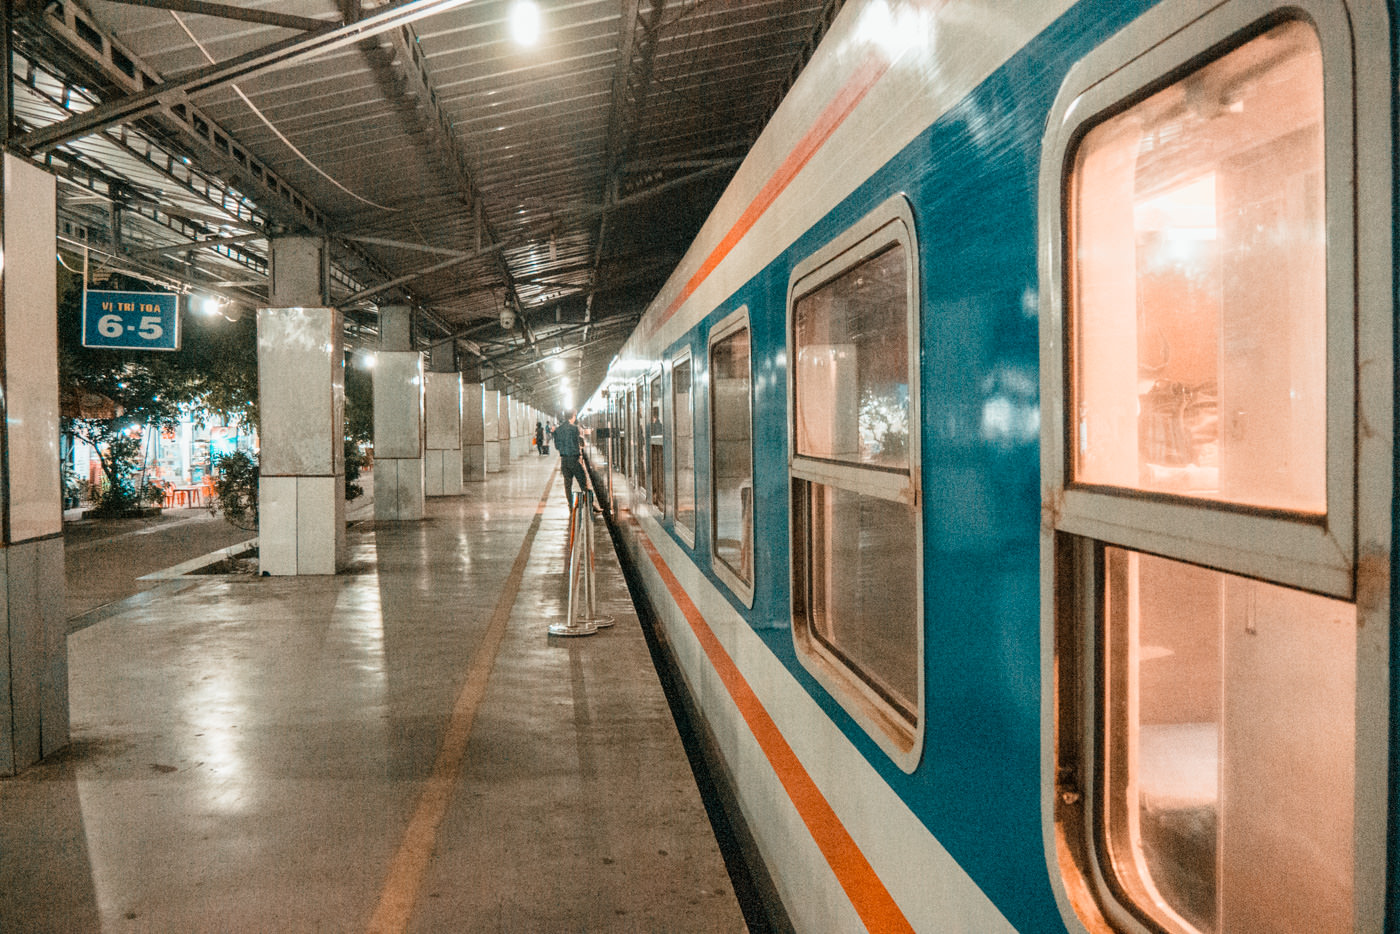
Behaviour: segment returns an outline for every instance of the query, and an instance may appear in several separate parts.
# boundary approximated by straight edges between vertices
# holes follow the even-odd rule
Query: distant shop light
[[[377,361],[377,356],[374,352],[362,351],[355,356],[359,366],[364,369],[373,369]]]
[[[510,9],[510,33],[518,45],[529,47],[538,43],[542,30],[542,18],[538,5],[530,0],[517,0]]]

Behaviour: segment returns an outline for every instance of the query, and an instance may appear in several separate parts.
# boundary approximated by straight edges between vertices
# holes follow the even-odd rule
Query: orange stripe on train
[[[751,202],[742,214],[663,313],[648,326],[648,334],[654,334],[667,322],[734,248],[854,109],[890,67],[890,60],[873,54],[865,60],[839,94],[827,107]]]
[[[634,520],[631,524],[638,539],[691,628],[822,853],[866,928],[876,932],[913,932],[913,928],[792,749],[778,727],[662,557]]]

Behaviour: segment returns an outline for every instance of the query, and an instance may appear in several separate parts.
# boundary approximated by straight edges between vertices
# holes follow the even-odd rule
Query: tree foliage
[[[257,461],[243,451],[236,451],[220,459],[220,474],[214,481],[214,490],[219,507],[226,521],[238,528],[251,531],[258,529],[258,487],[259,471]]]
[[[82,346],[82,278],[59,266],[59,381],[67,394],[94,394],[108,398],[117,406],[115,418],[65,417],[63,428],[91,445],[97,451],[108,489],[98,505],[101,511],[119,512],[137,504],[145,495],[131,482],[141,452],[127,430],[134,426],[157,430],[173,430],[183,416],[213,414],[229,418],[239,417],[252,427],[257,422],[257,366],[256,321],[250,314],[237,319],[181,313],[182,337],[180,350],[166,352],[88,348]],[[106,288],[136,291],[160,291],[148,283],[119,273],[109,276]]]

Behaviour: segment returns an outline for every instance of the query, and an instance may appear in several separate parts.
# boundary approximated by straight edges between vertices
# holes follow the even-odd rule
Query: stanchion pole
[[[564,621],[551,624],[548,628],[549,635],[578,636],[595,634],[598,628],[591,620],[575,619],[575,597],[581,582],[586,588],[592,585],[586,582],[591,579],[587,566],[586,538],[591,530],[580,526],[580,522],[589,523],[588,505],[582,491],[576,493],[570,508],[568,591],[566,614]],[[579,580],[581,574],[585,576],[585,582]]]
[[[585,527],[581,531],[584,551],[585,597],[586,617],[580,617],[580,622],[587,623],[595,628],[606,628],[614,625],[614,619],[610,616],[601,615],[597,612],[596,601],[596,554],[592,515],[592,490],[585,490],[582,495],[582,504],[579,510]]]

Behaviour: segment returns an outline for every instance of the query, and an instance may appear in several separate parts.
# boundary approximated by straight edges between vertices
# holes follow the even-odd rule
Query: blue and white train
[[[1400,931],[1394,603],[1395,161],[1397,10],[1382,0],[850,0],[590,403],[611,424],[615,506],[624,541],[793,926],[803,932],[1144,932],[1256,934]]]

